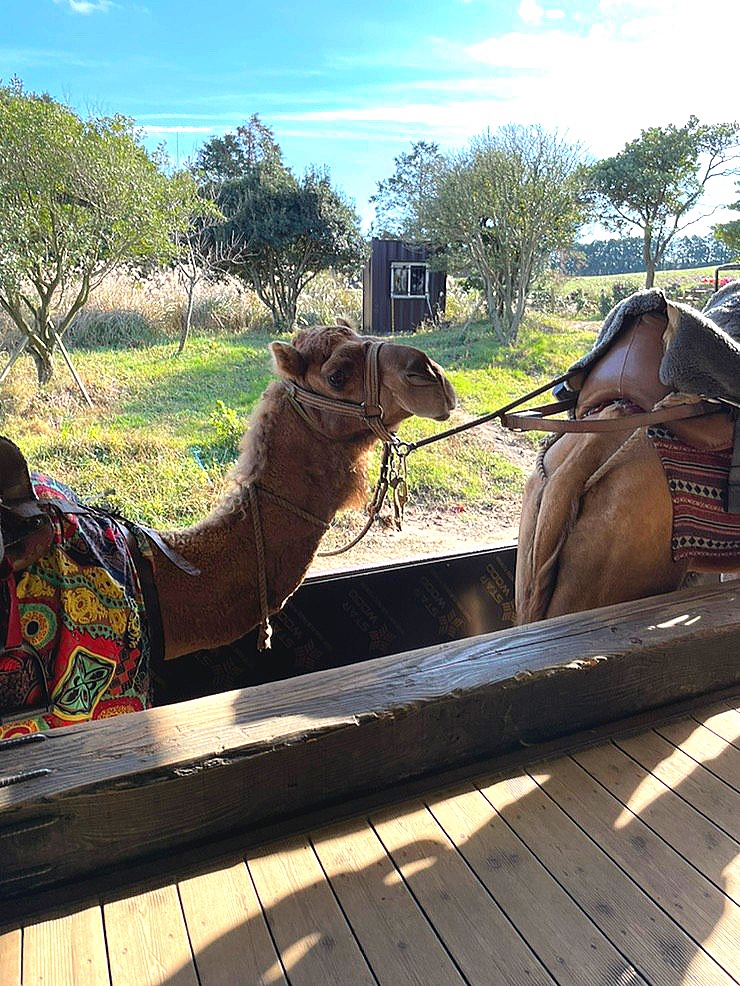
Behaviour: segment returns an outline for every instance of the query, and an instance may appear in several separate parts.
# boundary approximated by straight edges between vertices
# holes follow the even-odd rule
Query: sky
[[[394,158],[417,140],[437,141],[443,150],[462,148],[474,135],[507,123],[539,124],[579,144],[593,159],[613,155],[648,126],[683,125],[693,112],[705,124],[740,117],[737,81],[737,39],[740,35],[740,0],[573,0],[540,4],[535,0],[451,0],[346,2],[335,0],[0,0],[0,80],[21,77],[27,90],[47,92],[84,116],[119,113],[134,118],[149,149],[164,141],[171,160],[184,165],[210,137],[228,132],[257,112],[274,131],[288,165],[300,173],[308,165],[328,165],[334,182],[353,200],[367,228],[374,212],[368,201],[378,181],[394,173]],[[707,202],[712,205],[737,201],[734,178],[710,181]],[[713,223],[737,218],[737,213],[722,211],[686,230],[705,234]]]

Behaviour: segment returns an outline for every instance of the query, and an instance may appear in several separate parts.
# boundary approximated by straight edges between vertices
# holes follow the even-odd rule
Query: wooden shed
[[[413,330],[426,320],[434,320],[445,312],[446,294],[446,272],[433,269],[432,261],[435,251],[430,245],[408,243],[402,240],[373,238],[371,248],[371,255],[363,271],[363,328],[365,332],[380,335]]]

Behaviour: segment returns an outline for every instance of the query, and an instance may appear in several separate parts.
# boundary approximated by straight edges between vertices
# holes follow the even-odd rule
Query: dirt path
[[[473,511],[461,505],[430,509],[413,505],[413,475],[411,475],[411,499],[406,508],[403,531],[394,531],[389,522],[376,524],[360,544],[344,554],[333,558],[317,557],[310,570],[311,574],[356,568],[475,549],[512,541],[516,538],[521,508],[521,497],[517,495],[498,498],[491,508],[484,511]],[[495,451],[515,464],[527,475],[534,465],[537,450],[525,438],[502,428],[495,422],[475,429],[476,440],[491,446]],[[343,518],[340,524],[325,539],[325,547],[338,547],[345,543],[361,529],[365,517],[358,512]]]

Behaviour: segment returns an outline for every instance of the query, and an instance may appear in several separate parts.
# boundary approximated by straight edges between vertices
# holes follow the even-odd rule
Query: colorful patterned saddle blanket
[[[134,546],[128,541],[126,528],[114,518],[99,511],[65,512],[65,504],[80,505],[71,489],[41,474],[32,474],[33,488],[53,522],[54,536],[50,550],[21,574],[7,577],[4,586],[4,648],[0,653],[0,739],[145,708],[151,704],[150,666],[152,630],[134,554],[152,557],[144,535],[133,528]]]
[[[713,562],[726,562],[729,570],[740,566],[740,513],[728,512],[726,506],[733,448],[701,449],[682,443],[667,428],[654,427],[647,430],[663,466],[671,495],[673,507],[672,553],[675,561],[697,558]]]

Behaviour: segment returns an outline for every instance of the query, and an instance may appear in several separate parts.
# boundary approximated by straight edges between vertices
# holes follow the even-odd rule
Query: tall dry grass
[[[66,340],[71,346],[81,348],[146,346],[179,339],[186,304],[186,290],[174,271],[156,271],[146,276],[135,272],[118,272],[111,275],[95,290],[86,306],[77,316],[68,330]],[[191,330],[193,334],[206,336],[239,334],[250,331],[271,331],[272,316],[253,291],[235,278],[225,279],[201,282],[196,288]],[[362,288],[356,279],[351,281],[329,270],[316,276],[301,295],[298,308],[298,325],[331,324],[338,315],[346,318],[359,329],[362,325]],[[481,315],[480,294],[464,290],[460,281],[448,277],[446,320],[463,323]],[[0,350],[9,350],[18,338],[10,321],[0,313]]]
[[[106,279],[68,330],[70,342],[78,346],[149,344],[178,338],[186,305],[186,292],[173,271],[160,271],[145,277],[120,272]],[[196,286],[191,331],[200,335],[230,335],[252,330],[269,330],[272,325],[271,314],[254,292],[234,277],[202,283]],[[349,286],[337,276],[327,272],[317,276],[300,298],[298,318],[299,324],[316,324],[332,321],[338,315],[343,315],[359,325],[361,317],[361,289]]]

